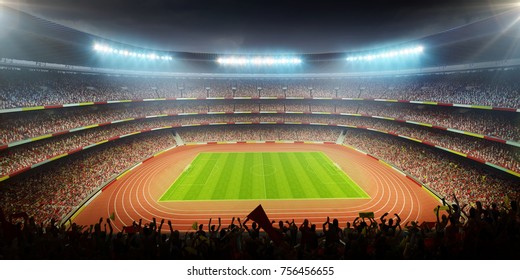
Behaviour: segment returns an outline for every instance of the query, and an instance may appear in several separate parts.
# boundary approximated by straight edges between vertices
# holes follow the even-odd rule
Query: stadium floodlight
[[[297,57],[279,56],[252,56],[254,57],[246,56],[230,56],[228,57],[218,57],[216,61],[217,63],[222,65],[239,66],[246,66],[250,65],[255,66],[268,66],[287,65],[285,66],[292,65],[297,65],[302,63],[302,59]]]
[[[352,56],[348,56],[345,60],[351,62],[360,61],[372,61],[378,59],[385,59],[411,55],[416,55],[421,53],[425,50],[423,46],[419,45],[419,46],[412,47],[394,50],[376,53],[367,53],[362,55]]]
[[[138,58],[142,59],[153,60],[172,61],[173,57],[169,55],[165,54],[160,55],[152,52],[148,53],[144,53],[131,51],[127,49],[121,48],[122,49],[114,48],[105,44],[95,43],[93,46],[93,50],[100,53],[110,54],[114,54],[119,56],[128,57]]]

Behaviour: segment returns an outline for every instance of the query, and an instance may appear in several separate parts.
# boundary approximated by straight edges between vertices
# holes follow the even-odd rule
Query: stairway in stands
[[[177,132],[178,131],[173,131],[174,137],[177,144],[177,146],[181,146],[185,144],[181,137],[180,136]]]
[[[347,130],[345,130],[347,129],[343,130],[336,141],[336,144],[342,144],[346,137]]]

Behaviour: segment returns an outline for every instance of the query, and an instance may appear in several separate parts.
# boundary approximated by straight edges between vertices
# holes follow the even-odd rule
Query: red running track
[[[332,144],[219,144],[217,145],[199,145],[178,147],[147,161],[107,187],[74,218],[73,222],[83,225],[89,225],[97,223],[100,217],[106,218],[115,212],[114,230],[119,231],[125,226],[142,218],[143,224],[148,223],[155,217],[158,222],[171,220],[174,228],[181,231],[190,230],[194,221],[207,225],[209,218],[213,218],[212,224],[218,223],[218,217],[222,218],[223,225],[228,225],[233,217],[245,218],[254,208],[261,204],[271,220],[294,220],[299,225],[306,217],[320,229],[327,216],[338,219],[342,228],[347,221],[353,221],[359,212],[375,212],[376,220],[387,211],[391,219],[394,213],[398,213],[402,219],[402,225],[408,221],[435,221],[434,209],[440,201],[419,185],[393,169],[373,158],[344,146]],[[199,152],[231,152],[245,151],[323,151],[336,163],[361,187],[370,195],[371,199],[274,200],[205,201],[158,202],[160,197],[195,157]],[[168,229],[165,221],[164,231]]]

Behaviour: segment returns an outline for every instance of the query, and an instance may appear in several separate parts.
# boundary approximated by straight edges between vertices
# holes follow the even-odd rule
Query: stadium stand
[[[463,205],[477,200],[488,205],[501,202],[505,196],[516,197],[520,194],[518,188],[518,179],[510,176],[505,176],[481,165],[475,164],[454,155],[450,155],[427,146],[383,134],[374,134],[369,132],[350,129],[347,133],[344,143],[369,153],[390,163],[413,176],[438,193],[443,197],[450,197],[451,194],[455,193]]]
[[[516,78],[519,70],[499,71],[495,72],[459,73],[405,77],[384,77],[329,79],[251,80],[236,80],[230,84],[198,79],[177,79],[142,77],[135,80],[135,77],[95,75],[19,70],[19,71],[3,69],[0,76],[0,109],[86,102],[95,102],[111,100],[125,100],[155,98],[189,97],[193,98],[216,97],[229,96],[229,90],[237,97],[314,97],[313,92],[321,92],[315,97],[332,97],[430,101],[446,103],[482,105],[510,108],[519,108],[518,93],[519,84]],[[330,87],[338,88],[333,92],[329,92]],[[233,83],[237,83],[236,90],[233,90]],[[242,85],[250,83],[246,86],[237,86]]]
[[[33,174],[23,175],[10,181],[2,186],[0,202],[6,214],[24,212],[34,217],[37,223],[49,223],[52,219],[59,221],[69,213],[78,207],[82,201],[94,193],[113,177],[135,164],[151,156],[155,153],[175,145],[175,140],[170,131],[153,132],[119,140],[115,142],[96,147],[57,162],[51,166],[44,167]]]
[[[255,123],[289,123],[308,124],[312,123],[352,126],[364,129],[368,128],[413,138],[467,155],[482,161],[495,164],[516,172],[520,172],[520,164],[518,160],[518,151],[517,147],[489,141],[479,138],[416,125],[374,118],[347,116],[315,115],[303,114],[234,114],[230,115],[224,114],[211,115],[201,114],[202,115],[168,116],[157,118],[147,118],[102,126],[65,134],[35,142],[6,149],[0,152],[2,156],[0,163],[0,175],[7,175],[30,166],[77,149],[106,140],[136,132],[144,132],[151,129],[187,125],[212,124]],[[258,139],[258,136],[247,139],[246,135],[233,140],[245,141]],[[293,139],[269,139],[272,140],[303,140],[295,138]],[[325,141],[335,141],[332,136]]]

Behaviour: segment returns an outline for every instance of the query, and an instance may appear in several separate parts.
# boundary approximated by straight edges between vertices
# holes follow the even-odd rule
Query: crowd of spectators
[[[17,146],[6,150],[0,151],[0,175],[6,175],[29,166],[43,161],[78,149],[93,144],[116,137],[144,130],[163,127],[175,124],[171,117],[167,118],[149,119],[132,122],[121,123],[109,126],[105,126],[93,128],[46,139],[29,144]]]
[[[360,114],[387,117],[424,123],[492,136],[507,140],[520,141],[520,119],[516,113],[494,112],[482,110],[473,110],[420,105],[399,104],[359,101],[347,101],[299,100],[201,100],[199,101],[172,101],[120,104],[37,111],[29,113],[0,114],[0,144],[5,144],[47,134],[61,132],[80,127],[131,118],[140,118],[168,114],[220,112],[258,112],[262,111],[279,112],[319,112]]]
[[[119,174],[126,169],[158,152],[176,144],[172,131],[158,131],[126,138],[102,145],[97,148],[89,149],[82,153],[71,156],[56,162],[48,167],[42,166],[29,174],[25,174],[10,179],[1,183],[0,188],[0,205],[10,213],[26,212],[31,216],[35,217],[37,221],[47,223],[53,218],[59,220],[69,213],[86,198],[100,187],[112,177]]]
[[[315,127],[296,125],[247,125],[240,126],[206,127],[184,128],[176,129],[185,143],[194,142],[215,142],[238,141],[322,141],[335,142],[343,129],[335,127]]]
[[[487,204],[500,203],[506,195],[513,198],[520,198],[520,191],[518,183],[518,179],[493,170],[482,165],[473,163],[458,156],[448,154],[440,150],[388,135],[374,133],[352,129],[348,129],[345,138],[344,143],[371,154],[392,164],[418,179],[441,196],[448,197],[454,192],[462,203],[469,203],[477,200]]]
[[[497,137],[502,139],[520,141],[520,117],[515,113],[492,112],[485,110],[477,110],[454,108],[449,108],[438,106],[417,105],[397,104],[376,104],[369,102],[360,102],[357,113],[377,116],[392,117],[398,119],[425,123],[443,127],[450,128]]]
[[[486,140],[479,138],[411,124],[366,117],[305,114],[225,114],[204,115],[191,115],[172,117],[150,118],[93,128],[46,139],[0,151],[0,174],[6,175],[34,164],[79,148],[118,136],[149,129],[171,126],[215,123],[226,124],[231,122],[255,124],[260,122],[277,123],[307,123],[336,124],[370,128],[389,132],[421,140],[471,156],[506,168],[520,173],[520,152],[518,148],[513,146]],[[235,140],[242,141],[263,139],[262,135],[254,132],[240,132]],[[294,138],[288,138],[284,133],[283,138],[267,139],[268,140],[290,140],[321,141],[322,138],[315,138],[294,134]],[[214,139],[207,141],[222,141],[218,138],[228,139],[230,135],[216,132],[211,134]],[[340,134],[328,136],[326,141],[335,141]],[[220,131],[233,131],[234,128],[225,128],[219,126]]]
[[[282,97],[338,97],[361,98],[379,98],[405,100],[433,101],[447,103],[468,104],[515,108],[520,108],[519,94],[518,69],[506,71],[460,73],[399,77],[350,77],[330,79],[319,78],[313,79],[296,78],[286,79],[275,78],[255,79],[228,79],[144,77],[96,75],[47,71],[15,70],[0,70],[0,108],[29,107],[43,105],[99,101],[153,98],[188,97],[202,98],[207,97],[229,97],[238,96],[261,97],[267,96]]]
[[[402,221],[398,213],[386,213],[344,221],[329,217],[314,223],[306,219],[297,221],[293,219],[257,223],[254,217],[233,217],[230,222],[219,219],[198,222],[196,229],[184,232],[175,229],[171,220],[143,220],[135,221],[121,232],[115,232],[110,217],[101,217],[97,223],[90,225],[80,225],[71,222],[60,227],[54,220],[47,223],[39,223],[28,213],[16,213],[15,217],[0,209],[0,259],[8,259],[121,260],[198,260],[202,259],[247,260],[295,260],[299,259],[314,260],[372,260],[477,260],[498,259],[517,260],[520,256],[520,231],[518,201],[513,200],[497,204],[486,204],[478,201],[473,205],[444,203],[436,208],[437,221]],[[313,268],[314,275],[324,275],[324,271],[317,271]]]

